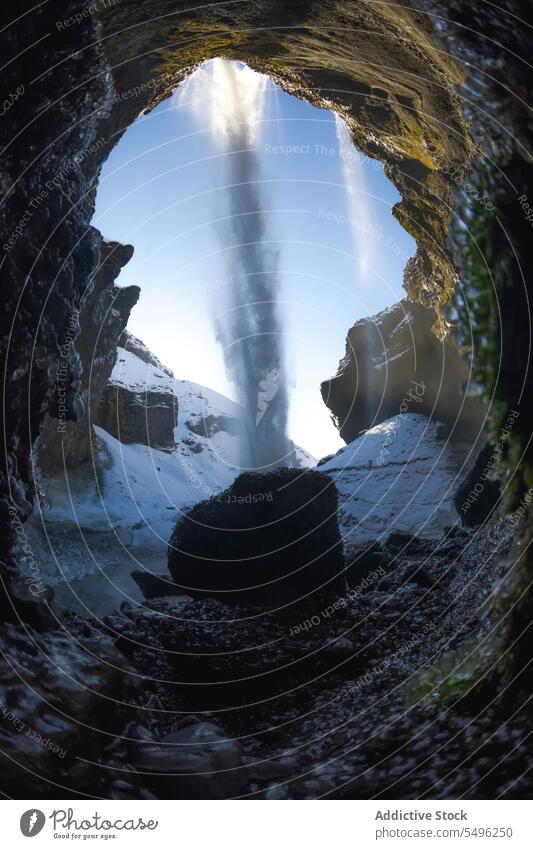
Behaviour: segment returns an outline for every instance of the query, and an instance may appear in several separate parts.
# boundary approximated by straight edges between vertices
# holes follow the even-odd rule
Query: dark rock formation
[[[91,216],[90,189],[95,183],[97,168],[84,168],[97,133],[96,127],[109,99],[109,81],[100,72],[106,63],[95,17],[87,16],[70,30],[67,38],[52,25],[48,9],[41,7],[25,15],[23,7],[10,25],[5,10],[4,55],[12,60],[3,82],[6,91],[14,92],[21,86],[25,95],[17,99],[2,124],[2,150],[0,226],[2,233],[0,336],[2,340],[5,392],[10,401],[5,407],[2,435],[2,470],[0,508],[0,553],[7,557],[13,540],[7,513],[8,505],[15,503],[22,517],[31,509],[26,495],[31,494],[30,452],[47,410],[54,416],[58,401],[55,382],[55,369],[73,312],[80,308],[83,293],[100,260],[101,233],[88,225]],[[66,391],[67,418],[74,419],[75,380],[80,376],[77,363]],[[54,16],[68,16],[83,3],[61,1],[54,5]],[[19,47],[28,41],[35,47],[23,62]]]
[[[121,442],[127,444],[144,444],[157,449],[170,451],[175,448],[174,429],[177,423],[178,403],[172,388],[173,382],[173,373],[158,360],[141,341],[128,332],[124,332],[119,340],[119,351],[117,377],[110,380],[103,393],[96,423]],[[146,366],[145,377],[128,374],[127,368],[123,375],[120,369],[121,360],[120,351],[130,352],[142,363]],[[151,385],[150,378],[154,371],[159,376],[168,378],[161,387]]]
[[[344,561],[337,520],[337,493],[330,476],[315,472],[283,469],[266,474],[245,473],[239,476],[232,486],[219,495],[197,505],[178,521],[169,544],[168,555],[169,571],[182,592],[224,598],[269,597],[275,600],[293,599],[323,588],[324,592],[343,591],[345,584],[342,574]]]
[[[495,462],[497,456],[492,445],[488,442],[478,454],[474,463],[462,481],[455,494],[454,501],[458,512],[464,524],[468,527],[476,527],[488,519],[497,506],[500,495],[500,486],[499,481],[493,479]]]
[[[29,455],[46,413],[57,417],[56,364],[74,310],[79,310],[85,289],[100,260],[102,236],[90,223],[99,168],[130,122],[172,90],[197,62],[218,55],[230,55],[272,75],[287,90],[318,105],[335,106],[348,119],[355,143],[365,152],[385,162],[387,173],[404,196],[394,213],[419,242],[418,256],[409,266],[406,278],[411,295],[437,304],[447,297],[455,278],[444,240],[451,215],[453,183],[446,168],[464,172],[473,148],[453,87],[462,75],[458,65],[434,47],[426,19],[406,7],[395,11],[365,1],[357,4],[313,3],[282,9],[278,3],[238,4],[221,16],[215,7],[193,8],[178,1],[167,15],[166,2],[150,4],[149,15],[144,5],[104,4],[92,15],[80,0],[57,0],[51,22],[48,6],[20,14],[5,30],[5,55],[10,57],[4,82],[7,92],[22,86],[25,94],[14,102],[4,126],[13,133],[4,139],[1,184],[6,194],[1,213],[4,236],[2,339],[7,340],[6,391],[9,398],[3,455],[7,460],[2,492],[9,492],[25,515],[30,511]],[[67,419],[76,420],[81,362],[76,361],[66,395]],[[295,59],[306,53],[306,73],[295,72]],[[0,518],[7,528],[7,495],[0,502]],[[113,36],[126,25],[133,40]],[[60,23],[79,13],[75,26]],[[30,52],[20,53],[20,43],[34,45]],[[435,146],[436,156],[429,153],[428,141]],[[174,37],[178,17],[180,40]],[[414,161],[424,166],[414,172]],[[5,554],[12,541],[6,538]]]
[[[110,384],[106,388],[99,413],[98,424],[124,444],[137,443],[144,444],[160,450],[173,450],[175,444],[173,432],[177,421],[177,404],[174,394],[149,391],[137,393],[125,387]]]
[[[146,772],[145,782],[157,793],[157,798],[170,799],[198,799],[209,800],[235,797],[247,792],[248,778],[243,764],[242,751],[238,740],[228,739],[228,734],[219,726],[211,722],[196,721],[191,718],[188,724],[156,741],[139,746],[139,752],[135,765],[140,773]]]
[[[474,535],[450,528],[446,544],[397,535],[382,548],[389,562],[386,578],[340,597],[306,599],[301,606],[265,611],[265,607],[180,596],[150,601],[144,605],[124,604],[118,613],[105,618],[106,627],[118,638],[118,643],[170,715],[168,725],[152,740],[135,746],[135,768],[151,772],[143,758],[144,749],[156,775],[139,775],[157,795],[166,793],[163,773],[172,773],[172,751],[155,751],[166,736],[190,723],[192,736],[200,720],[217,726],[212,739],[225,752],[224,740],[240,739],[243,768],[234,769],[240,779],[248,778],[248,793],[273,798],[315,798],[322,793],[341,798],[368,798],[380,793],[403,798],[454,798],[463,791],[476,798],[498,796],[496,788],[502,788],[505,796],[529,793],[532,782],[522,780],[529,725],[526,710],[508,726],[497,724],[506,714],[491,691],[489,709],[479,713],[481,704],[475,696],[469,706],[462,689],[466,668],[456,669],[458,647],[467,647],[471,636],[479,635],[479,624],[471,614],[484,603],[488,582],[495,586],[501,578],[501,567],[493,558],[492,534],[487,527]],[[435,670],[448,672],[442,685],[459,704],[452,710],[434,712]],[[232,782],[225,791],[220,764],[207,749],[208,737],[204,756],[215,770],[211,794],[233,796]],[[191,793],[182,783],[184,733],[178,738],[176,775],[167,777],[181,793]],[[406,712],[406,691],[416,703]],[[232,751],[230,760],[237,768],[240,753]],[[504,757],[505,771],[491,768]],[[448,541],[455,541],[454,552],[444,551]],[[206,710],[216,712],[216,719],[204,715]],[[183,716],[199,710],[203,716]],[[200,780],[192,767],[194,784]]]
[[[336,376],[322,383],[321,390],[324,401],[331,411],[342,438],[348,443],[357,437],[361,432],[401,413],[420,413],[447,424],[459,434],[478,434],[483,427],[486,415],[485,405],[478,399],[464,396],[460,390],[469,377],[469,365],[459,354],[455,344],[451,340],[439,341],[432,331],[434,316],[431,310],[408,299],[404,299],[397,304],[372,317],[359,320],[348,332],[345,358],[341,360]]]
[[[126,671],[130,668],[110,637],[93,631],[74,637],[66,631],[50,631],[44,636],[42,631],[29,629],[22,636],[15,625],[3,625],[0,640],[0,745],[3,754],[2,777],[14,797],[61,798],[67,793],[82,797],[91,785],[94,793],[105,797],[112,795],[113,776],[105,771],[96,776],[92,762],[95,751],[106,749],[114,735],[123,735],[131,722],[139,720],[141,713],[133,704],[140,691]],[[126,747],[119,744],[111,757],[118,766],[125,763]]]
[[[102,242],[100,267],[90,281],[81,303],[79,314],[74,314],[62,347],[62,357],[58,364],[58,383],[66,384],[75,359],[79,360],[81,371],[78,393],[79,412],[77,421],[68,421],[63,410],[59,406],[59,417],[45,416],[37,448],[37,462],[42,475],[47,476],[61,474],[65,467],[74,467],[94,457],[94,437],[93,424],[98,424],[98,413],[101,400],[115,362],[119,337],[125,328],[132,308],[138,300],[140,289],[136,286],[120,288],[114,282],[123,266],[129,261],[133,253],[133,247],[115,242]]]
[[[360,547],[351,546],[345,551],[346,567],[345,577],[349,588],[363,592],[376,583],[385,572],[388,561],[380,543],[376,541]]]

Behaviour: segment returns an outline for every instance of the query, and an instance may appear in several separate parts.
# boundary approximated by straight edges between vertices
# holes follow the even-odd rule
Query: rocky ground
[[[142,717],[122,768],[132,796],[142,787],[157,796],[223,798],[237,796],[268,798],[364,797],[433,798],[524,796],[532,790],[527,777],[527,711],[518,712],[510,722],[490,695],[475,686],[470,698],[467,691],[482,673],[492,632],[487,603],[503,579],[511,536],[496,519],[481,530],[468,532],[452,527],[438,542],[394,533],[384,546],[347,551],[349,588],[345,595],[314,596],[312,602],[271,610],[247,604],[228,604],[212,599],[195,600],[187,596],[153,599],[140,606],[127,603],[102,621],[87,621],[69,613],[64,624],[81,640],[107,634],[141,677],[146,688],[138,708]],[[472,647],[470,659],[458,664],[458,648]],[[447,692],[439,713],[434,710],[439,687]]]

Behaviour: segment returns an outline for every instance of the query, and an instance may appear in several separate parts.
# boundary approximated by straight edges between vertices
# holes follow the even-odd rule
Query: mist
[[[361,272],[372,272],[376,265],[374,247],[379,238],[379,229],[373,220],[372,216],[361,153],[355,149],[352,143],[348,127],[344,121],[339,115],[335,114],[336,131],[338,143],[350,221],[359,268]]]

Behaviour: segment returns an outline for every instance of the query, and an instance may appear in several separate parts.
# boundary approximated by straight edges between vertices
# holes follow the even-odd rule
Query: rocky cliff
[[[308,470],[278,469],[266,474],[244,473],[237,478],[230,488],[210,499],[201,502],[178,520],[169,542],[168,553],[168,567],[176,586],[174,592],[232,600],[267,600],[275,606],[318,594],[345,591],[343,551],[337,521],[337,492],[332,480],[324,473]]]
[[[56,365],[56,382],[61,394],[56,417],[46,414],[36,448],[36,461],[41,473],[46,476],[52,476],[92,459],[94,452],[94,434],[93,425],[98,423],[98,413],[102,397],[116,360],[118,339],[125,328],[132,308],[138,300],[140,289],[135,286],[121,288],[113,283],[133,254],[133,247],[115,242],[103,242],[100,264],[96,273],[88,283],[79,311],[74,312],[62,345],[61,356]],[[77,411],[77,421],[67,419],[67,388],[76,364],[79,368]]]
[[[404,300],[374,316],[359,320],[348,332],[345,357],[340,362],[336,376],[322,383],[321,392],[343,439],[349,443],[364,431],[402,413],[422,413],[438,422],[444,423],[459,435],[471,434],[474,438],[483,428],[488,408],[479,397],[469,397],[466,391],[473,378],[468,361],[461,357],[454,342],[449,339],[439,340],[432,331],[434,317],[431,310],[409,299]]]
[[[177,424],[178,405],[174,390],[174,375],[137,338],[126,332],[119,340],[115,366],[102,396],[96,423],[124,444],[144,444],[157,449],[171,451],[175,448],[174,430]]]

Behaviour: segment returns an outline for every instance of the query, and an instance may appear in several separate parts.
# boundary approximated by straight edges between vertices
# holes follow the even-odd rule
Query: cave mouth
[[[331,475],[339,491],[342,545],[349,557],[362,545],[382,544],[393,532],[436,540],[459,521],[453,495],[483,436],[482,404],[466,403],[458,388],[469,372],[450,341],[436,338],[433,311],[404,297],[403,275],[418,247],[394,216],[401,198],[378,161],[356,150],[347,124],[338,113],[297,99],[244,63],[220,58],[204,62],[161,102],[138,117],[114,146],[100,173],[92,225],[104,234],[102,258],[77,320],[77,346],[83,356],[85,416],[65,429],[49,418],[38,441],[33,470],[40,498],[38,514],[28,524],[33,544],[47,566],[47,578],[62,604],[79,612],[110,613],[122,602],[140,602],[144,592],[167,591],[167,545],[178,519],[190,516],[191,506],[221,496],[243,470],[267,475],[259,490],[250,478],[254,503],[269,504],[278,486],[268,474],[278,468],[314,468]],[[273,508],[264,533],[274,539],[280,517]],[[209,550],[220,548],[222,563],[236,556],[220,539]],[[409,465],[421,456],[427,467],[418,480]],[[388,477],[397,466],[405,469],[406,487]],[[188,568],[185,589],[193,593],[195,568]],[[253,499],[238,488],[223,498]],[[264,557],[245,553],[242,562]],[[238,565],[234,585],[244,570]]]
[[[21,752],[14,732],[5,735],[8,792],[20,797],[86,793],[113,798],[257,796],[261,798],[490,797],[532,795],[526,764],[530,728],[529,633],[532,607],[527,555],[529,530],[494,512],[500,495],[489,492],[486,451],[462,487],[474,531],[439,515],[440,529],[428,538],[400,530],[380,541],[377,532],[353,546],[346,571],[351,593],[320,597],[319,610],[304,605],[299,616],[211,599],[146,593],[143,604],[126,604],[109,616],[92,616],[90,603],[77,613],[22,584],[18,560],[7,561],[7,692],[33,728],[64,743],[65,759],[45,760],[46,751]],[[58,180],[58,160],[68,177],[68,188],[10,232],[13,243],[4,266],[9,276],[8,307],[25,291],[9,354],[24,361],[6,372],[11,405],[6,409],[7,483],[2,507],[17,517],[17,531],[9,524],[8,549],[16,532],[31,552],[40,552],[28,518],[33,497],[38,510],[54,500],[54,485],[43,494],[33,460],[57,435],[57,360],[63,349],[76,351],[64,399],[71,435],[61,441],[61,467],[98,454],[99,476],[86,464],[73,482],[87,499],[89,476],[105,520],[76,549],[63,536],[62,568],[87,562],[97,548],[147,548],[148,527],[142,514],[121,529],[119,512],[131,487],[139,504],[147,494],[146,458],[161,494],[155,519],[166,516],[166,488],[174,473],[164,435],[177,410],[164,387],[169,371],[137,337],[121,338],[123,320],[139,294],[130,286],[115,292],[114,281],[131,256],[129,247],[104,240],[89,224],[100,163],[141,108],[155,107],[201,60],[222,56],[245,61],[303,98],[341,113],[359,149],[380,159],[402,198],[393,213],[418,244],[404,277],[411,305],[387,316],[390,345],[416,323],[433,328],[447,358],[454,345],[445,337],[445,306],[458,280],[447,239],[457,181],[463,179],[475,149],[455,88],[475,66],[506,67],[499,46],[524,39],[498,15],[479,23],[477,2],[467,10],[468,41],[447,15],[439,22],[448,52],[444,52],[424,14],[412,8],[370,3],[336,4],[333,28],[330,4],[230,4],[225,8],[177,9],[145,22],[141,6],[129,6],[126,38],[122,4],[107,5],[101,24],[89,14],[45,40],[40,30],[46,15],[41,6],[25,23],[39,56],[25,51],[21,80],[41,82],[31,101],[31,137],[14,104],[11,116],[21,139],[8,156],[2,184],[26,168],[30,178],[4,207],[9,220],[22,221],[36,187]],[[106,399],[113,420],[122,408],[126,430],[113,442],[87,430],[83,416],[82,322],[75,319],[85,289],[92,287],[95,331],[108,313],[102,363],[110,351],[146,364],[159,383],[125,394],[117,381]],[[446,482],[429,474],[450,434],[450,423],[429,430],[435,455],[427,454],[425,418],[408,411],[349,465],[330,457],[321,467],[338,489],[358,490],[362,473],[374,484],[408,433],[424,450],[413,457],[440,490],[430,492],[429,507],[439,504],[458,478],[452,461]],[[517,256],[528,259],[530,227],[504,182],[510,180],[528,197],[530,166],[475,114],[472,126],[477,140],[491,139],[491,162],[478,163],[480,180],[512,235],[518,234]],[[502,250],[492,269],[503,299],[513,353],[526,351],[528,307],[520,308],[521,274],[508,262],[507,247],[491,217],[462,200],[486,257]],[[205,459],[214,434],[232,430],[227,410],[188,384],[180,400],[190,404],[182,466],[208,498],[214,481],[198,478],[194,457]],[[497,384],[496,424],[514,437],[509,451],[501,449],[508,479],[527,480],[531,465],[518,463],[530,419],[523,404],[514,420],[505,418],[517,397],[516,357],[503,356],[503,382],[494,377],[497,356],[489,345],[485,377]],[[354,352],[374,353],[372,335],[364,322],[354,326],[341,371],[321,388],[351,445],[376,409],[375,397],[363,417],[345,415],[353,380]],[[493,81],[482,84],[469,78],[469,95],[480,113],[488,106],[510,126],[513,143],[523,147],[525,123]],[[479,259],[463,233],[454,242],[466,281],[486,300],[488,287]],[[393,405],[433,403],[432,394],[410,386],[410,395],[392,398]],[[49,150],[59,136],[61,151],[35,160],[35,121]],[[185,747],[201,742],[202,766],[192,777]],[[68,103],[49,125],[39,122],[59,95]],[[71,488],[53,516],[71,521]],[[40,325],[35,368],[27,369],[29,339],[34,339]],[[137,474],[104,479],[107,471],[125,469],[136,462]],[[106,492],[119,507],[111,536]],[[522,69],[512,61],[510,78],[522,92]],[[228,498],[246,498],[241,482],[224,490]],[[42,310],[42,291],[53,276],[54,295]],[[398,496],[407,514],[413,501],[403,485]],[[431,344],[424,354],[424,365],[440,362]],[[92,148],[97,127],[107,143]],[[29,667],[36,677],[31,688],[23,680]],[[477,507],[487,510],[477,531]],[[54,455],[45,451],[53,478]],[[217,408],[205,417],[204,401]],[[72,197],[82,199],[74,217]]]
[[[38,442],[34,471],[40,494],[40,516],[31,520],[34,545],[50,565],[48,577],[62,603],[77,610],[110,611],[122,600],[140,600],[131,572],[166,573],[166,546],[175,520],[192,504],[220,493],[242,470],[266,472],[276,467],[310,468],[334,455],[355,437],[341,437],[319,387],[329,373],[334,375],[345,348],[348,325],[388,309],[402,299],[402,270],[417,246],[390,213],[400,196],[377,163],[354,148],[346,126],[337,114],[295,98],[243,63],[213,60],[203,64],[154,109],[138,117],[115,146],[101,171],[92,224],[105,234],[102,262],[78,316],[79,345],[89,379],[84,387],[85,418],[57,443],[57,422],[49,420]],[[351,388],[346,417],[361,405],[369,414],[370,404],[358,397],[358,379]],[[413,340],[405,307],[399,306],[414,360],[422,339]],[[388,358],[387,342],[379,329],[372,353]],[[379,403],[360,430],[383,421]],[[373,355],[363,349],[357,351],[360,370]],[[388,404],[388,416],[400,413],[400,401]],[[270,452],[266,457],[256,450],[256,441]],[[431,319],[422,330],[432,340]],[[263,345],[268,335],[276,338],[276,346]],[[404,374],[401,390],[409,391],[409,381]],[[80,555],[84,546],[90,551],[90,561]]]
[[[377,313],[403,298],[402,271],[417,247],[390,212],[401,199],[378,162],[355,150],[345,123],[332,111],[303,102],[244,64],[216,58],[203,63],[170,96],[134,122],[113,149],[101,172],[93,222],[108,239],[134,243],[135,252],[120,274],[119,285],[139,284],[141,292],[127,328],[176,374],[229,396],[249,413],[242,423],[252,445],[240,461],[240,467],[261,469],[294,463],[293,442],[319,459],[343,447],[318,390],[325,378],[335,373],[346,346],[346,334],[352,322]]]

